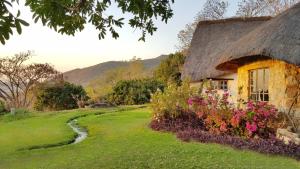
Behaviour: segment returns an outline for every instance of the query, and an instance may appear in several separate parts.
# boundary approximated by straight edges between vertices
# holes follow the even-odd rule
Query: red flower
[[[222,122],[220,126],[220,131],[222,132],[226,132],[227,130],[227,126],[225,122]]]

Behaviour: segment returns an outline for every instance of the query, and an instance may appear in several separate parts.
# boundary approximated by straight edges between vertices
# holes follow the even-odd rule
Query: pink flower
[[[257,132],[257,125],[255,123],[249,124],[251,123],[247,122],[246,125],[247,130],[251,133],[255,132],[256,130]]]
[[[193,105],[193,100],[194,102],[193,98],[189,98],[187,102],[188,102],[189,105]]]

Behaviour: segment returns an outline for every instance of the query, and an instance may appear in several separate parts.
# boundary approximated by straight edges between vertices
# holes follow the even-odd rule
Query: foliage
[[[167,59],[163,60],[158,67],[154,72],[154,78],[155,78],[163,82],[167,85],[169,83],[175,83],[178,85],[180,85],[181,81],[181,70],[185,60],[185,56],[183,54],[179,53],[174,53],[176,54],[170,54]]]
[[[121,28],[124,24],[124,18],[117,18],[113,15],[109,15],[108,12],[109,7],[116,5],[121,10],[123,14],[129,13],[130,18],[128,22],[131,27],[135,29],[141,29],[142,33],[140,40],[144,40],[147,33],[152,35],[157,29],[154,23],[154,19],[159,19],[166,23],[173,16],[173,12],[171,8],[171,4],[174,3],[174,0],[145,0],[141,1],[131,0],[123,1],[125,0],[115,0],[113,3],[112,0],[67,0],[26,0],[24,5],[28,6],[33,14],[33,18],[35,22],[41,21],[43,25],[48,27],[62,34],[73,35],[78,31],[82,31],[87,23],[92,24],[99,32],[99,40],[104,38],[109,31],[114,39],[120,37],[116,29],[117,28]],[[16,9],[17,4],[12,3],[19,0],[6,0],[4,1],[0,1],[1,13],[2,14],[0,20],[7,29],[2,29],[0,38],[2,43],[6,42],[3,37],[8,40],[7,34],[12,33],[11,28],[16,27],[19,33],[21,33],[21,25],[29,25],[24,21],[19,19],[20,12],[17,13],[16,17],[8,10],[8,6]]]
[[[177,36],[178,38],[178,43],[180,43],[176,46],[179,50],[181,52],[186,56],[190,55],[189,54],[189,50],[193,36],[197,26],[200,21],[210,20],[214,20],[223,19],[225,16],[229,3],[225,0],[207,0],[203,8],[196,16],[194,22],[187,24],[186,25],[184,29],[179,32]]]
[[[196,129],[194,130],[190,128],[188,128],[188,129],[177,132],[177,137],[185,141],[189,141],[190,140],[196,141],[204,143],[217,143],[219,144],[228,145],[235,148],[245,150],[251,150],[256,151],[262,153],[272,154],[277,155],[281,155],[291,157],[300,160],[300,147],[294,143],[286,144],[283,141],[275,139],[243,139],[239,137],[236,137],[228,135],[216,135],[209,132],[204,131],[200,129]]]
[[[34,107],[38,110],[57,110],[72,109],[77,108],[81,106],[81,101],[86,101],[88,98],[84,89],[80,86],[66,82],[63,82],[63,84],[48,84],[39,88],[38,91],[36,101]]]
[[[13,7],[13,3],[15,2],[18,4],[19,4],[19,0],[1,0],[0,3],[0,31],[0,42],[5,45],[5,41],[8,40],[13,33],[13,29],[15,29],[20,35],[22,32],[22,26],[29,26],[29,24],[25,21],[21,19],[20,18],[20,13],[19,9],[16,15],[13,14],[9,9]]]
[[[132,105],[150,103],[151,93],[157,92],[155,91],[159,90],[163,90],[164,89],[164,85],[159,81],[152,79],[144,79],[142,80],[122,80],[117,83],[113,88],[113,92],[108,95],[107,97],[107,101],[113,104],[120,105]]]
[[[164,91],[158,91],[152,95],[151,102],[151,107],[153,110],[153,118],[157,120],[166,118],[167,119],[172,119],[181,116],[187,110],[189,106],[187,102],[188,98],[190,98],[195,92],[193,88],[191,88],[188,81],[184,81],[181,86],[177,86],[177,84],[172,83],[167,86]]]
[[[0,115],[5,113],[7,111],[5,106],[5,102],[1,100],[0,101]]]
[[[277,109],[273,106],[266,103],[268,102],[254,102],[250,101],[246,104],[246,108],[242,109],[235,109],[228,101],[228,93],[224,93],[221,98],[215,90],[208,90],[201,96],[191,98],[187,101],[192,108],[192,111],[196,113],[199,118],[203,119],[205,123],[205,127],[212,133],[219,134],[226,134],[245,137],[249,138],[254,137],[267,138],[271,138],[275,136],[277,128],[279,128],[282,123],[282,119],[278,119],[278,113]]]
[[[87,87],[85,87],[86,90],[91,99],[95,101],[99,101],[103,100],[106,95],[112,92],[113,88],[117,83],[118,81],[125,80],[141,79],[146,78],[149,76],[147,70],[146,71],[144,65],[141,60],[141,59],[137,58],[133,58],[133,59],[126,63],[127,65],[122,67],[110,70],[105,72],[103,76],[97,78],[89,83]]]
[[[175,98],[182,98],[182,96],[178,96],[179,91],[174,92],[176,95],[165,92],[165,94],[160,94],[157,100],[157,96],[153,97],[154,103],[152,107],[154,113],[152,122],[150,124],[151,128],[158,131],[167,131],[176,133],[177,137],[185,141],[193,140],[205,143],[216,143],[228,145],[241,149],[247,149],[270,154],[278,154],[300,159],[300,147],[293,143],[287,145],[281,140],[276,139],[275,133],[282,123],[282,119],[278,118],[278,113],[274,106],[269,105],[265,102],[248,102],[244,109],[235,109],[228,101],[228,93],[224,93],[221,97],[215,90],[209,90],[199,95],[195,95],[187,99],[188,106],[184,104],[184,99],[182,105],[178,105]],[[168,96],[163,100],[161,95]],[[168,104],[165,104],[166,100]]]
[[[203,143],[215,143],[219,144],[228,145],[235,148],[245,150],[251,150],[263,153],[271,154],[288,156],[300,160],[300,148],[298,145],[291,143],[286,145],[283,141],[271,138],[272,139],[244,139],[240,137],[233,136],[227,135],[217,135],[213,133],[206,131],[203,122],[196,116],[190,113],[183,114],[184,115],[174,119],[162,119],[159,121],[154,120],[150,123],[150,127],[154,130],[159,131],[165,131],[172,132],[176,134],[178,138],[184,141],[195,141]]]
[[[13,57],[0,58],[0,98],[4,100],[10,107],[20,108],[29,106],[31,102],[32,98],[28,98],[30,90],[37,84],[50,78],[52,78],[57,75],[58,72],[49,64],[38,64],[34,63],[30,64],[25,63],[33,55],[29,50],[28,52],[17,54]]]
[[[299,0],[242,0],[242,1],[238,3],[238,10],[236,14],[238,16],[248,17],[261,16],[273,16],[277,15],[281,13],[287,9],[291,7],[297,3],[300,2]]]

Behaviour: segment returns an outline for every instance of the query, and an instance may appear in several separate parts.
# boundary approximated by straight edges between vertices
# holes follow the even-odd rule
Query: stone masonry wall
[[[286,64],[285,78],[286,80],[286,100],[285,98],[286,103],[286,107],[289,108],[295,99],[295,94],[296,96],[299,91],[300,93],[300,68],[290,64]],[[296,111],[296,116],[300,117],[300,97],[298,97],[298,100],[294,107]]]

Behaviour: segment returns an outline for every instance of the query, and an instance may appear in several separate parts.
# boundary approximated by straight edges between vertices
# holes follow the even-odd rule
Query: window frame
[[[248,71],[249,81],[248,86],[249,84],[248,93],[248,99],[253,101],[257,101],[268,102],[270,101],[270,94],[269,90],[270,78],[270,71],[269,67],[261,67],[263,68],[252,69]],[[259,70],[263,70],[263,83],[265,86],[266,80],[267,78],[268,80],[267,85],[268,83],[267,89],[265,92],[263,89],[262,93],[258,91],[258,84],[259,79],[258,74]],[[268,77],[266,77],[266,70],[268,70]],[[252,91],[255,87],[256,91]],[[254,78],[254,72],[255,74],[255,81]],[[253,99],[253,96],[255,96],[255,99]],[[253,85],[252,83],[253,81]]]
[[[219,90],[229,91],[228,90],[229,86],[228,85],[228,80],[219,80],[218,85]]]

